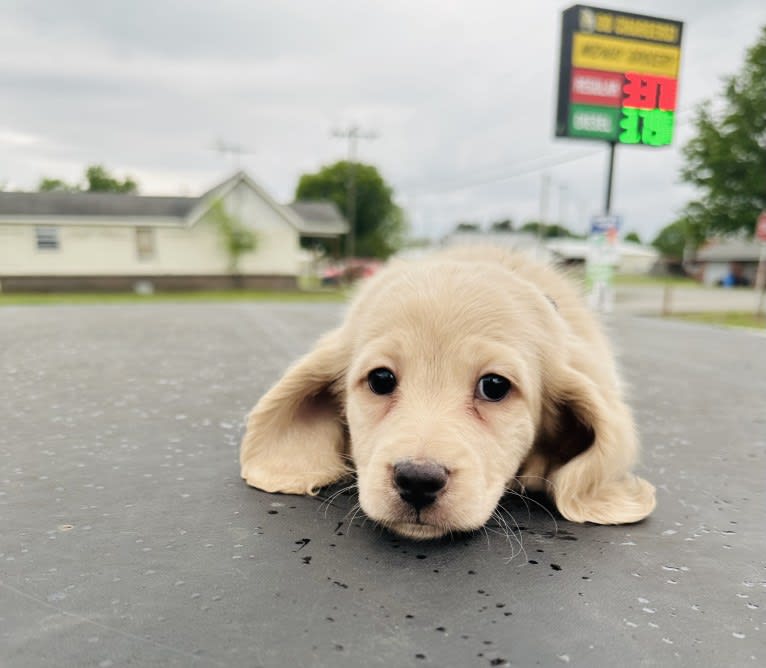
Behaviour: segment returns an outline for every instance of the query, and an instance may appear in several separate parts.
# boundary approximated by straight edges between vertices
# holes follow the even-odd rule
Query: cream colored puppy
[[[656,503],[653,485],[630,473],[639,449],[630,412],[624,401],[609,344],[573,285],[552,268],[521,255],[488,248],[442,252],[418,263],[392,262],[361,286],[341,326],[322,337],[312,351],[293,365],[253,408],[240,450],[241,475],[250,485],[269,492],[309,494],[356,471],[361,507],[369,517],[398,534],[417,539],[435,538],[450,532],[476,530],[485,524],[508,487],[547,491],[563,516],[572,521],[613,524],[637,522],[651,513]]]

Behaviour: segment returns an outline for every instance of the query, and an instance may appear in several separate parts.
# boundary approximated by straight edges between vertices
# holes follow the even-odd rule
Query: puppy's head
[[[352,354],[345,382],[347,420],[351,437],[351,454],[357,469],[361,507],[372,518],[401,534],[419,538],[437,537],[448,532],[476,529],[486,522],[532,446],[541,409],[540,346],[552,314],[549,302],[526,282],[513,278],[502,267],[477,267],[463,262],[443,262],[436,273],[428,264],[379,277],[349,315],[353,327]]]
[[[369,281],[359,292],[341,328],[328,335],[261,400],[252,413],[241,451],[242,475],[251,485],[270,491],[307,493],[344,475],[351,461],[357,472],[360,504],[368,516],[401,535],[423,539],[480,528],[490,517],[506,489],[531,461],[543,464],[532,470],[546,476],[555,468],[563,470],[568,462],[594,444],[600,401],[587,381],[567,366],[569,329],[543,291],[499,263],[480,264],[444,258],[418,265],[393,264]],[[599,476],[613,473],[602,461],[617,461],[620,457],[599,457],[594,475],[577,478],[598,488]],[[613,468],[624,475],[622,459]],[[570,496],[586,490],[571,489]]]

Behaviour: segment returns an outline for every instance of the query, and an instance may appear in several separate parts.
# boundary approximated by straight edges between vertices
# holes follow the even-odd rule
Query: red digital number
[[[659,109],[665,111],[674,111],[676,106],[677,86],[677,79],[645,75],[637,73],[625,73],[626,83],[623,89],[625,96],[622,104],[626,107],[645,109]]]

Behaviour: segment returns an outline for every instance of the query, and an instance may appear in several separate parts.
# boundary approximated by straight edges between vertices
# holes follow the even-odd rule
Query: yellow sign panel
[[[676,22],[663,21],[644,17],[637,17],[600,11],[593,16],[593,10],[583,9],[586,13],[580,17],[581,29],[589,26],[597,32],[616,35],[623,37],[640,39],[679,45],[680,41],[680,25]]]
[[[674,78],[678,76],[680,56],[680,47],[668,46],[627,39],[580,33],[575,33],[573,37],[572,66],[600,71],[626,72],[637,71],[645,74],[663,76]]]

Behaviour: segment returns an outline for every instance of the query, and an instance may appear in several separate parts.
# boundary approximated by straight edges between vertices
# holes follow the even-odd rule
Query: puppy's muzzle
[[[401,499],[418,511],[434,503],[440,493],[446,485],[449,477],[447,469],[439,464],[431,460],[401,460],[394,465],[393,472],[393,483],[399,494]]]

